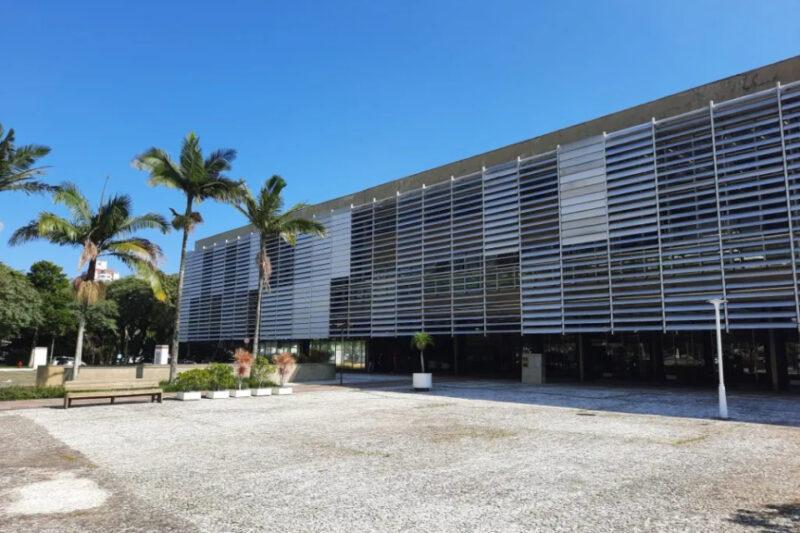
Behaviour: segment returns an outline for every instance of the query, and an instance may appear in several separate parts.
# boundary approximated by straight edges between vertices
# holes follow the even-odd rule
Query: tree
[[[41,297],[25,275],[10,268],[0,263],[0,309],[0,340],[6,340],[15,339],[24,329],[36,327],[42,321],[41,308]]]
[[[21,191],[29,194],[31,193],[48,191],[54,188],[33,179],[44,174],[44,167],[34,167],[37,160],[47,155],[50,151],[50,147],[39,145],[32,145],[15,146],[15,132],[10,128],[3,138],[4,129],[0,123],[0,192],[9,191]]]
[[[62,268],[52,262],[43,260],[32,264],[28,273],[27,278],[38,292],[42,302],[41,310],[42,320],[34,332],[33,347],[37,344],[38,333],[43,333],[49,336],[50,345],[49,356],[51,362],[54,355],[56,338],[63,336],[75,323],[74,311],[70,305],[72,300],[70,283]]]
[[[126,195],[113,196],[93,210],[85,197],[74,184],[64,183],[53,195],[54,201],[70,210],[71,219],[67,219],[50,212],[42,212],[36,219],[15,231],[9,242],[12,246],[33,240],[42,239],[58,245],[80,248],[79,268],[87,267],[85,272],[74,281],[76,299],[79,305],[78,328],[75,352],[73,379],[78,376],[89,308],[103,298],[104,286],[95,279],[97,260],[101,257],[115,258],[149,281],[158,298],[165,298],[157,269],[157,263],[162,255],[160,247],[149,240],[135,235],[140,230],[155,229],[165,233],[169,230],[165,219],[155,212],[133,217],[130,197]]]
[[[135,360],[147,353],[152,353],[155,345],[171,338],[173,328],[176,307],[174,299],[177,282],[177,275],[163,275],[161,284],[167,297],[162,301],[155,297],[153,292],[145,280],[134,277],[126,277],[113,282],[106,289],[106,300],[115,301],[117,308],[117,320],[118,334],[117,351],[124,355],[126,359],[131,358]]]
[[[203,220],[200,213],[193,210],[195,204],[209,199],[223,202],[236,203],[243,192],[243,182],[229,179],[223,174],[230,170],[232,161],[237,157],[234,149],[225,149],[214,151],[204,159],[199,139],[194,133],[189,133],[183,141],[179,162],[173,161],[164,149],[153,147],[137,156],[134,161],[135,166],[149,173],[149,183],[153,186],[164,186],[179,190],[184,194],[186,203],[183,213],[170,209],[173,214],[172,227],[183,232],[181,246],[176,300],[180,302],[184,284],[186,251],[189,233]],[[174,381],[177,375],[177,368],[179,341],[179,320],[176,314],[172,339],[170,381]]]
[[[425,371],[424,350],[429,347],[433,347],[434,343],[432,336],[430,334],[423,332],[418,332],[413,335],[411,343],[412,347],[417,349],[420,353],[421,371],[423,374]]]
[[[257,198],[248,190],[236,207],[247,219],[259,236],[259,250],[255,258],[259,276],[258,280],[255,331],[253,341],[253,353],[258,353],[263,293],[271,288],[269,282],[272,272],[272,263],[266,247],[270,238],[280,238],[293,247],[296,243],[298,234],[304,233],[321,236],[325,236],[325,227],[317,221],[302,218],[299,213],[308,206],[304,203],[298,203],[283,212],[284,202],[282,192],[287,182],[281,177],[274,174],[262,187]]]
[[[116,351],[124,356],[126,360],[132,355],[134,359],[141,356],[150,331],[151,317],[156,300],[150,287],[146,281],[133,277],[126,277],[110,283],[106,290],[106,300],[115,302],[117,310],[117,317],[118,339]]]
[[[83,310],[79,302],[72,303],[79,318],[85,313],[86,318],[84,351],[87,359],[91,364],[111,364],[113,360],[118,336],[117,316],[118,316],[116,303],[109,300],[101,300]]]

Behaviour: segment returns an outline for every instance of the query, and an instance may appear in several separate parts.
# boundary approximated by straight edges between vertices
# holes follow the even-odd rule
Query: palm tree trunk
[[[421,373],[425,373],[424,351],[425,350],[420,350],[420,357],[421,369]]]
[[[188,196],[185,215],[185,224],[183,230],[179,268],[179,275],[176,299],[176,312],[170,362],[170,375],[169,379],[172,383],[177,376],[177,369],[179,345],[179,332],[180,310],[185,273],[185,266],[186,250],[189,231],[188,222],[191,216],[192,202],[192,197]]]
[[[255,326],[253,342],[253,355],[258,357],[259,340],[262,309],[263,289],[264,285],[261,273],[259,273],[259,277],[257,293],[257,303],[255,317]]]
[[[78,379],[80,365],[82,360],[82,353],[86,321],[86,310],[84,305],[79,314],[79,321],[76,345],[74,357],[72,379],[73,380]]]

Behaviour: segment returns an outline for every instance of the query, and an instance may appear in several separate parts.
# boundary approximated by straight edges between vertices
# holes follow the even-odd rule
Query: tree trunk
[[[176,298],[176,312],[171,350],[170,369],[169,381],[173,382],[177,376],[177,371],[179,344],[179,331],[180,309],[185,273],[185,261],[189,230],[188,224],[191,217],[192,199],[190,195],[187,199],[181,248],[179,268],[179,275]]]
[[[38,341],[39,329],[40,328],[36,327],[33,334],[32,343],[29,359],[28,367],[33,367],[34,361],[35,348],[36,348]]]
[[[425,373],[424,351],[425,350],[420,350],[420,357],[421,369],[421,373]]]
[[[256,259],[259,276],[258,283],[257,303],[256,312],[256,322],[254,331],[253,348],[253,352],[254,356],[258,356],[258,351],[259,345],[263,295],[265,286],[268,286],[272,270],[270,258],[267,254],[267,245],[265,237],[261,234],[260,239],[260,249]]]
[[[51,342],[49,356],[49,360],[51,366],[53,364],[54,358],[55,338],[55,334],[51,335]]]
[[[256,358],[258,355],[260,329],[262,310],[263,289],[264,285],[262,276],[260,273],[257,292],[257,303],[255,317],[255,326],[253,342],[253,354]]]
[[[72,380],[78,379],[80,365],[82,360],[82,353],[86,321],[86,309],[84,305],[79,315],[79,321],[76,345],[74,357]]]

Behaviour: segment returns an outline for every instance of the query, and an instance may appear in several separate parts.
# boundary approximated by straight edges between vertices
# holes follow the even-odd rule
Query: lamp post
[[[720,310],[721,305],[728,303],[723,299],[712,299],[707,301],[714,306],[715,314],[716,328],[718,372],[719,378],[718,392],[719,400],[719,417],[722,419],[728,419],[728,414],[726,392],[724,381],[723,352],[721,329]]]

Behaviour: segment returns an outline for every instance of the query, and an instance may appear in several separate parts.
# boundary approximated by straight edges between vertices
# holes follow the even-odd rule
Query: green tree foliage
[[[162,282],[167,298],[163,301],[156,298],[147,282],[135,277],[126,277],[111,283],[106,289],[106,298],[116,303],[118,315],[116,320],[118,329],[117,344],[117,352],[122,354],[126,361],[130,359],[137,361],[152,354],[156,344],[168,343],[171,339],[176,307],[175,303],[177,275],[165,276]]]
[[[259,251],[255,258],[259,274],[258,293],[256,311],[255,330],[253,342],[253,353],[257,354],[260,332],[262,301],[264,292],[270,290],[269,282],[272,272],[272,262],[267,250],[267,245],[270,238],[276,237],[281,239],[291,246],[295,245],[299,234],[325,235],[325,227],[317,221],[303,218],[301,214],[308,204],[299,203],[284,211],[284,201],[282,193],[287,184],[281,176],[273,175],[262,187],[257,196],[248,190],[236,207],[259,234],[260,242]]]
[[[231,169],[231,163],[236,159],[236,151],[232,149],[217,150],[204,157],[199,138],[193,133],[189,133],[183,141],[180,156],[177,161],[173,160],[165,150],[153,147],[136,157],[133,163],[139,168],[148,172],[150,185],[168,187],[182,192],[186,202],[183,213],[171,208],[173,214],[172,227],[183,232],[181,246],[176,300],[180,301],[183,285],[186,251],[189,233],[203,220],[200,213],[194,210],[194,206],[205,200],[213,200],[231,203],[237,202],[243,193],[243,182],[230,179],[223,174]],[[176,378],[177,370],[179,339],[179,322],[175,316],[171,352],[170,382]]]
[[[157,296],[163,297],[157,263],[162,256],[160,246],[136,234],[142,230],[153,229],[166,233],[168,229],[166,222],[160,215],[151,212],[136,217],[132,213],[132,200],[126,195],[113,196],[93,209],[88,200],[74,184],[64,183],[53,195],[54,201],[68,210],[71,217],[65,218],[52,212],[43,212],[28,224],[16,230],[9,241],[12,246],[38,239],[46,240],[54,244],[81,249],[79,267],[87,266],[86,270],[75,282],[77,300],[79,304],[78,331],[75,352],[75,378],[79,372],[83,340],[87,322],[88,308],[103,298],[104,286],[95,280],[97,262],[100,257],[111,257],[121,262],[149,281]]]
[[[84,313],[86,318],[83,349],[85,356],[85,360],[92,365],[108,365],[113,363],[116,353],[118,329],[117,322],[118,313],[116,303],[108,300],[102,300],[84,308],[80,302],[73,302],[72,306],[76,315],[80,316]],[[74,329],[72,335],[77,335],[78,331]]]
[[[424,351],[425,349],[434,345],[433,337],[429,334],[425,332],[418,332],[413,335],[411,342],[411,346],[417,349],[420,353],[421,372],[425,373],[425,368]]]
[[[34,333],[32,344],[36,344],[37,337],[46,336],[46,340],[50,345],[50,357],[52,358],[55,347],[56,340],[62,337],[68,332],[75,329],[77,322],[72,302],[72,290],[70,282],[61,267],[49,261],[39,261],[30,266],[27,277],[39,294],[42,303],[41,308],[42,319]]]
[[[16,338],[24,329],[34,328],[42,322],[41,299],[38,292],[25,275],[0,263],[0,310],[0,341],[6,341]]]

